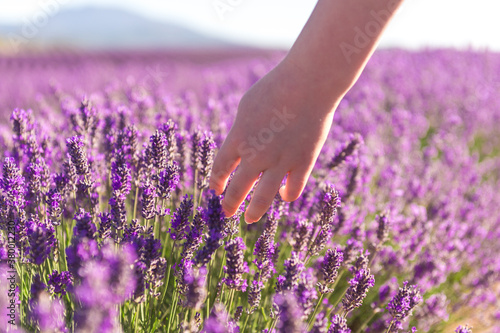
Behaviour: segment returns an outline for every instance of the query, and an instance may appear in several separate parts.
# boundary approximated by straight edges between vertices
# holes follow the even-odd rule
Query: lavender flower
[[[331,325],[328,331],[328,333],[350,333],[351,331],[347,326],[346,320],[345,318],[341,316],[336,314],[337,315],[334,315],[331,321]]]
[[[95,234],[97,230],[92,218],[91,214],[87,212],[82,208],[80,208],[79,212],[72,218],[77,222],[73,230],[73,238],[83,238],[85,237],[91,239],[95,239]]]
[[[279,321],[276,327],[278,333],[301,333],[305,332],[305,326],[301,319],[304,316],[300,308],[297,300],[293,293],[287,292],[282,295],[278,293],[275,297],[275,301],[279,309]]]
[[[328,285],[333,284],[337,278],[338,272],[343,260],[343,253],[336,248],[334,249],[328,249],[321,264],[320,269],[321,273],[322,273],[325,284],[320,284],[320,293],[329,293],[334,290],[328,288]]]
[[[66,140],[66,144],[68,148],[69,156],[70,154],[72,164],[75,166],[77,174],[80,175],[85,176],[89,174],[89,169],[88,160],[86,154],[84,150],[85,145],[83,137],[79,136],[74,136]]]
[[[292,235],[291,242],[294,251],[300,254],[301,252],[305,251],[310,238],[313,231],[313,225],[309,221],[305,220],[300,220],[296,223]]]
[[[161,170],[158,176],[158,189],[159,197],[163,199],[169,199],[172,193],[176,188],[179,182],[179,166],[176,164],[170,164],[163,170]]]
[[[377,215],[376,219],[378,224],[377,233],[377,238],[379,242],[379,244],[382,244],[387,240],[389,231],[389,221],[388,214],[389,213],[385,212],[383,214],[379,215]]]
[[[154,134],[150,138],[149,152],[151,155],[154,167],[159,171],[164,169],[167,165],[168,161],[167,139],[164,133],[160,130],[156,130]]]
[[[375,281],[374,276],[370,274],[370,269],[362,269],[356,272],[355,277],[348,282],[350,286],[347,290],[345,295],[342,301],[344,311],[347,313],[351,311],[355,308],[360,307],[369,289],[374,286]]]
[[[359,148],[363,143],[363,140],[360,134],[356,133],[356,134],[350,136],[349,141],[344,144],[334,157],[327,167],[333,170],[345,163],[346,160],[351,156],[356,153]]]
[[[86,238],[73,238],[72,243],[66,250],[67,262],[68,268],[72,275],[76,278],[80,279],[81,277],[79,271],[82,265],[86,262],[98,256],[99,254],[97,242],[95,240]]]
[[[33,278],[33,280],[30,289],[31,296],[31,300],[36,300],[45,289],[46,291],[47,286],[43,283],[41,278],[39,274],[37,272]]]
[[[291,290],[298,284],[298,280],[302,271],[304,270],[304,265],[299,258],[298,253],[291,251],[291,257],[284,262],[285,271],[285,275],[279,277],[276,286],[276,291],[279,292]]]
[[[37,331],[44,332],[56,332],[60,333],[68,331],[65,325],[64,309],[65,310],[63,303],[58,299],[51,300],[49,294],[43,291],[34,299],[32,299],[30,306],[30,310],[28,314],[28,320],[34,327],[35,325]]]
[[[71,289],[73,286],[73,277],[69,271],[62,271],[60,274],[57,270],[53,270],[53,273],[49,275],[48,288],[49,292],[53,295],[57,293],[59,297],[66,295],[67,289]]]
[[[206,286],[206,268],[202,267],[195,269],[192,261],[183,259],[180,266],[183,271],[179,274],[178,285],[179,291],[185,298],[182,306],[193,309],[196,311],[200,309],[207,295]]]
[[[462,326],[460,325],[456,328],[455,333],[472,333],[473,331],[472,332],[472,327],[468,325]]]
[[[176,240],[180,240],[185,239],[189,226],[189,217],[191,216],[193,208],[193,201],[192,196],[185,195],[180,205],[175,212],[172,218],[171,223],[171,227],[169,231],[171,239]]]
[[[278,225],[278,216],[276,211],[272,211],[267,214],[267,219],[265,225],[264,230],[255,243],[255,247],[253,253],[257,258],[253,261],[258,268],[261,272],[260,278],[264,281],[267,281],[271,274],[275,272],[273,260],[275,253],[276,248],[274,241],[275,236]]]
[[[222,281],[227,285],[229,289],[234,289],[244,291],[246,290],[247,284],[246,280],[242,278],[243,273],[248,272],[248,268],[247,264],[244,260],[244,251],[246,248],[242,238],[238,237],[226,243],[225,249],[227,253],[226,264],[224,270],[227,275]]]
[[[262,281],[260,281],[259,273],[257,273],[257,275],[251,284],[248,293],[248,303],[250,307],[250,309],[246,312],[249,314],[253,313],[258,306],[259,306],[261,299],[261,290],[264,289],[264,285]]]
[[[223,305],[217,302],[214,306],[209,318],[205,321],[202,333],[235,333],[239,332],[239,328],[231,321],[229,316],[225,310]]]
[[[25,206],[25,197],[26,193],[25,180],[16,164],[13,158],[5,158],[3,166],[3,176],[1,182],[0,181],[1,188],[6,196],[7,202],[12,208],[16,209],[19,214]]]
[[[199,156],[200,164],[198,186],[199,189],[203,189],[208,187],[208,177],[211,172],[212,168],[216,145],[215,144],[212,133],[208,132],[204,133],[204,138],[200,144],[200,149]]]
[[[318,299],[317,294],[315,287],[316,278],[314,277],[314,269],[310,268],[304,271],[303,271],[299,279],[298,285],[296,287],[294,291],[297,297],[299,305],[302,309],[303,314],[302,318],[305,322],[309,316],[313,312],[316,301]]]
[[[193,220],[185,239],[183,250],[181,254],[181,258],[185,258],[187,260],[191,260],[195,251],[200,247],[198,246],[202,243],[202,239],[204,223],[201,211],[201,208],[198,208],[197,212]]]
[[[55,235],[55,231],[53,226],[43,224],[43,223],[31,221],[27,223],[27,233],[29,245],[27,249],[27,256],[32,260],[30,261],[40,266],[49,256],[56,243]]]
[[[143,186],[142,191],[142,201],[141,199],[142,208],[141,212],[143,217],[147,220],[154,218],[155,214],[156,214],[155,209],[155,199],[157,195],[155,186],[150,181],[146,181]]]
[[[205,217],[209,230],[209,234],[207,238],[204,246],[196,255],[196,262],[199,264],[205,264],[209,262],[213,254],[221,245],[221,240],[225,237],[224,230],[224,215],[221,204],[220,197],[212,193],[212,195],[208,201],[208,206],[204,213]]]
[[[419,291],[415,285],[408,285],[408,281],[405,281],[402,288],[400,288],[397,294],[391,300],[387,306],[387,309],[392,316],[394,321],[403,321],[410,315],[412,311],[416,306],[422,299]]]
[[[62,208],[63,210],[62,203],[63,199],[60,193],[57,189],[52,189],[46,194],[46,198],[45,201],[47,205],[48,213],[49,217],[50,217],[53,224],[58,224],[58,220],[62,213]]]

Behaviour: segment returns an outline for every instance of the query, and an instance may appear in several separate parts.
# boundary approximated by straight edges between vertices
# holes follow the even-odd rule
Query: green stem
[[[168,288],[170,278],[170,274],[173,261],[173,256],[174,248],[176,240],[174,240],[172,244],[172,248],[170,254],[169,259],[167,263],[168,267],[167,274],[167,279],[162,297],[161,302],[162,305],[166,294],[166,292]]]
[[[177,306],[178,300],[178,294],[176,290],[174,290],[174,300],[169,317],[168,324],[168,328],[167,332],[171,332],[171,327],[173,316],[173,314],[175,314]]]
[[[244,333],[246,329],[248,323],[249,317],[250,319],[250,314],[249,314],[245,312],[246,314],[246,318],[243,326],[242,333]]]
[[[309,331],[312,327],[312,323],[314,319],[316,316],[317,312],[319,308],[322,303],[323,297],[324,299],[324,294],[321,294],[320,298],[319,298],[316,306],[310,318],[309,319],[308,323]]]
[[[136,219],[137,210],[139,187],[137,186],[136,185],[135,192],[134,206],[133,213],[133,219]]]

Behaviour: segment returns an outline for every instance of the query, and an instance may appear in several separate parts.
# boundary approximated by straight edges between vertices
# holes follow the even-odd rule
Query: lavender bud
[[[71,289],[73,286],[73,277],[69,271],[63,271],[59,274],[57,270],[53,270],[53,273],[49,275],[48,288],[49,292],[53,295],[56,294],[60,297],[66,295],[67,289]]]
[[[155,199],[157,195],[156,189],[152,183],[148,179],[144,184],[142,190],[142,201],[141,199],[142,208],[141,212],[143,217],[147,220],[154,218],[155,214]]]
[[[300,220],[295,226],[292,235],[291,243],[295,252],[299,253],[303,252],[306,248],[310,238],[313,231],[313,225],[309,221],[305,220]]]
[[[379,240],[379,244],[382,244],[387,240],[389,231],[389,221],[387,212],[382,213],[384,214],[378,215],[377,215],[376,219],[378,224],[377,233],[377,239]]]
[[[291,290],[298,284],[298,280],[302,271],[304,270],[304,264],[300,261],[298,253],[291,251],[291,257],[284,262],[285,272],[284,276],[278,279],[276,286],[276,291],[279,292]]]
[[[302,333],[306,331],[305,326],[301,319],[303,314],[300,308],[297,300],[293,293],[288,292],[283,295],[279,294],[275,296],[275,301],[279,309],[279,321],[277,325],[277,332],[282,333]]]
[[[226,266],[224,268],[227,277],[222,280],[227,285],[229,289],[234,289],[244,291],[246,290],[247,284],[246,280],[242,278],[244,272],[248,272],[248,268],[247,264],[244,260],[244,251],[246,248],[242,238],[238,237],[226,243],[225,249],[227,253]]]
[[[402,321],[411,314],[412,311],[416,306],[422,299],[419,291],[415,285],[408,285],[408,281],[404,281],[402,289],[400,287],[398,292],[391,300],[387,306],[387,309],[392,316],[396,320]]]
[[[324,280],[326,284],[333,284],[337,278],[338,272],[343,260],[343,253],[336,248],[334,249],[328,249],[325,255],[320,269],[323,275]]]
[[[149,152],[150,152],[154,167],[158,170],[163,170],[167,165],[168,160],[167,139],[164,133],[160,130],[156,130],[156,131],[150,138]]]
[[[335,314],[332,319],[330,329],[329,327],[328,333],[350,333],[351,331],[347,326],[347,324],[346,319],[342,316]]]
[[[203,189],[208,187],[208,177],[212,169],[215,150],[216,145],[215,144],[212,133],[207,132],[203,135],[205,136],[201,143],[200,152],[199,151],[200,157],[200,164],[198,186],[199,189]]]
[[[347,159],[358,151],[359,147],[363,144],[363,140],[361,136],[357,133],[350,136],[348,143],[347,141],[336,154],[332,160],[328,165],[328,168],[333,170],[345,163]]]
[[[198,246],[202,243],[202,239],[204,222],[202,217],[201,208],[199,208],[194,218],[191,226],[189,229],[181,256],[183,258],[186,260],[191,260],[195,251],[200,247]]]
[[[158,176],[158,189],[159,197],[163,199],[169,199],[172,193],[176,188],[179,182],[179,167],[175,164],[170,164],[163,170],[161,170]]]
[[[180,205],[175,212],[172,218],[171,226],[172,226],[169,230],[170,235],[171,239],[176,240],[180,240],[185,239],[189,226],[189,217],[191,216],[193,208],[193,199],[187,195],[185,195]]]
[[[455,333],[472,333],[473,331],[472,332],[472,327],[468,325],[462,326],[461,325],[456,328]]]
[[[89,169],[88,160],[84,150],[84,146],[85,146],[84,142],[83,137],[79,136],[74,136],[66,140],[66,143],[71,160],[72,163],[75,167],[78,175],[89,175]]]
[[[349,281],[350,286],[347,290],[345,295],[342,301],[344,311],[347,313],[351,311],[355,308],[360,307],[369,289],[374,286],[375,281],[374,276],[370,274],[370,269],[362,269],[357,271],[353,279]]]
[[[80,208],[78,213],[72,218],[77,222],[73,230],[73,238],[84,238],[95,239],[95,234],[97,230],[96,226],[93,222],[91,214],[87,212],[82,208]]]
[[[30,261],[40,266],[49,256],[56,243],[55,232],[54,227],[38,222],[31,222],[31,221],[27,223],[27,233],[29,245],[27,249],[27,256],[32,260]]]

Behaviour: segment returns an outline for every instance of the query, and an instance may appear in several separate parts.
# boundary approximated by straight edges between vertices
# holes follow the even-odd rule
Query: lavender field
[[[213,159],[230,128],[242,94],[281,59],[282,53],[182,57],[159,53],[127,54],[64,54],[0,57],[0,232],[0,332],[353,332],[500,332],[500,54],[449,50],[413,52],[393,50],[376,52],[356,85],[337,108],[332,129],[303,195],[296,202],[286,203],[278,195],[267,214],[258,223],[247,225],[242,216],[224,217],[220,199],[207,188]]]

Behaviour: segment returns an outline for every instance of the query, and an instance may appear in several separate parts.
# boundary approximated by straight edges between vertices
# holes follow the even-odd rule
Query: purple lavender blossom
[[[291,239],[291,243],[293,247],[293,251],[294,251],[300,254],[305,251],[311,236],[313,232],[313,224],[306,220],[302,219],[295,224]]]
[[[208,236],[205,244],[203,248],[196,253],[196,262],[199,264],[207,264],[211,259],[213,254],[221,245],[221,240],[225,237],[224,230],[224,221],[225,217],[222,210],[221,199],[212,192],[212,196],[209,198],[207,208],[204,213],[204,218],[208,226]]]
[[[141,211],[143,218],[148,220],[153,218],[156,214],[155,209],[155,199],[157,196],[156,188],[150,181],[146,181],[143,186],[142,191],[142,196],[141,203],[142,207]]]
[[[80,279],[79,271],[83,264],[84,263],[92,259],[93,259],[99,255],[98,245],[96,241],[92,239],[84,238],[76,238],[68,248],[66,248],[66,252],[68,268],[74,277]]]
[[[468,325],[463,326],[459,325],[454,332],[457,333],[472,333],[472,327]]]
[[[46,195],[46,199],[45,201],[47,205],[48,210],[48,214],[51,219],[51,223],[58,225],[58,220],[62,213],[63,205],[63,199],[60,193],[57,189],[51,189]]]
[[[213,139],[213,134],[210,132],[206,132],[203,139],[200,144],[199,159],[200,163],[198,185],[198,189],[203,189],[208,187],[208,177],[211,172],[215,153],[215,149],[216,145]]]
[[[301,261],[299,257],[298,253],[291,251],[291,257],[284,262],[285,271],[285,275],[278,279],[276,286],[276,291],[279,292],[291,290],[297,285],[301,274],[304,269],[304,265]]]
[[[216,303],[213,308],[209,318],[205,320],[203,328],[201,332],[204,333],[235,333],[239,332],[239,327],[232,322],[223,305],[219,303]]]
[[[26,194],[25,179],[22,175],[13,158],[5,158],[3,166],[3,176],[1,180],[0,185],[1,189],[3,190],[7,200],[8,205],[17,210],[19,214],[25,206],[25,196]]]
[[[301,319],[303,315],[297,299],[292,292],[287,292],[283,294],[277,294],[275,297],[275,302],[279,309],[279,319],[278,323],[276,327],[278,333],[302,333],[306,331],[305,325]]]
[[[47,292],[42,291],[36,299],[32,299],[30,303],[30,310],[28,314],[28,320],[34,327],[35,325],[37,331],[44,332],[68,332],[68,331],[65,325],[65,315],[64,317],[65,308],[61,300],[57,299],[51,299]]]
[[[345,318],[341,316],[336,314],[337,315],[334,315],[331,321],[331,325],[328,331],[328,333],[349,333],[352,331],[348,328],[347,323]]]
[[[241,277],[244,273],[248,272],[248,268],[247,264],[244,260],[244,252],[246,248],[242,238],[238,237],[226,243],[225,249],[227,254],[226,261],[226,265],[224,269],[226,276],[223,281],[229,289],[234,289],[242,291],[245,291],[247,286],[247,281]]]
[[[188,231],[189,225],[189,218],[192,214],[193,206],[193,200],[192,196],[185,195],[180,205],[175,212],[172,218],[171,223],[171,227],[169,231],[171,239],[176,240],[180,240],[185,239]]]
[[[48,286],[49,291],[52,295],[56,294],[60,297],[66,295],[68,289],[71,289],[73,286],[73,277],[69,271],[62,271],[60,274],[57,270],[53,270],[53,273],[49,275]]]
[[[332,284],[336,281],[339,269],[342,263],[343,259],[343,253],[336,248],[334,249],[328,249],[324,257],[320,267],[320,270],[323,276],[324,281],[324,285],[320,283],[320,293],[329,293],[333,291],[327,286]]]
[[[179,182],[179,172],[180,170],[178,164],[169,164],[166,168],[160,171],[158,177],[158,189],[159,197],[163,199],[168,199],[171,197],[171,193],[175,190]]]
[[[178,287],[181,294],[185,296],[183,306],[196,310],[200,309],[207,296],[206,283],[206,267],[201,267],[198,269],[194,268],[192,261],[183,259],[181,263],[182,274],[178,275],[182,278],[178,280]]]
[[[318,298],[315,286],[317,281],[313,268],[308,268],[307,270],[303,271],[295,288],[294,292],[297,297],[299,305],[302,309],[303,314],[302,319],[305,321],[313,311],[315,305]]]
[[[421,302],[422,298],[419,291],[415,285],[408,285],[408,281],[404,281],[402,289],[400,287],[398,292],[391,300],[387,305],[387,309],[392,316],[394,322],[401,322],[405,320],[409,316],[410,316],[414,308]]]
[[[167,165],[168,161],[167,139],[164,133],[160,130],[156,130],[154,134],[150,138],[149,152],[151,155],[154,167],[159,171],[164,169]]]
[[[96,226],[93,222],[93,219],[90,213],[86,212],[82,207],[80,209],[73,219],[77,222],[73,230],[73,238],[84,238],[95,239],[95,234],[97,230]]]
[[[362,269],[356,272],[354,278],[349,281],[349,286],[344,297],[342,301],[343,306],[343,310],[347,313],[351,311],[355,308],[360,307],[369,289],[374,286],[375,281],[374,276],[370,274],[370,269]]]
[[[29,221],[27,224],[27,233],[28,241],[29,245],[27,249],[27,256],[32,260],[30,261],[40,266],[49,256],[56,243],[54,227],[43,223]]]
[[[204,227],[204,222],[201,208],[198,208],[188,232],[185,239],[183,250],[181,254],[181,258],[183,258],[187,260],[191,260],[195,252],[199,247],[202,242],[202,238]]]
[[[360,134],[356,133],[356,134],[350,136],[349,141],[347,142],[340,148],[327,167],[333,170],[345,163],[348,158],[352,155],[356,153],[359,148],[363,143],[363,140]]]
[[[80,175],[85,176],[89,174],[89,170],[88,159],[84,150],[85,145],[83,136],[74,136],[66,140],[66,144],[68,148],[68,152],[71,158],[71,163],[75,166],[77,174]]]

